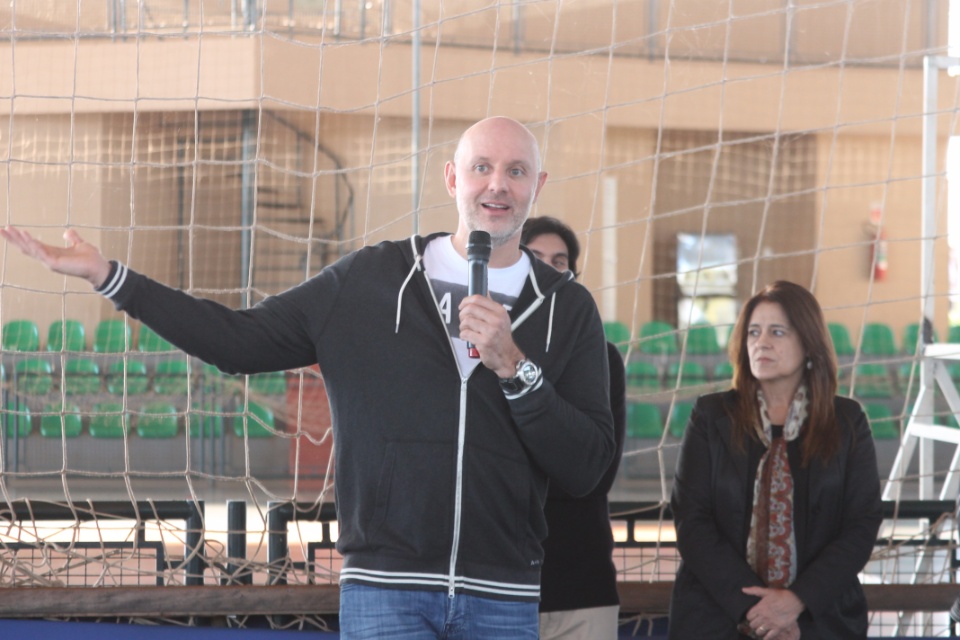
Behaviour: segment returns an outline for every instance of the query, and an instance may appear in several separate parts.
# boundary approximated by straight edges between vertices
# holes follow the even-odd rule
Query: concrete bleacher
[[[291,433],[285,396],[287,381],[283,374],[249,378],[224,376],[210,366],[191,359],[144,326],[135,334],[125,320],[105,320],[88,331],[79,321],[56,320],[44,331],[33,321],[18,319],[3,324],[0,376],[6,396],[2,415],[7,427],[0,435],[5,440],[8,468],[20,471],[56,471],[64,467],[60,428],[67,434],[67,466],[71,469],[110,472],[123,470],[128,461],[132,470],[152,472],[192,469],[216,473],[280,476],[290,472],[290,441],[282,434]],[[664,322],[652,322],[641,325],[635,338],[623,323],[606,323],[607,338],[619,346],[626,359],[629,406],[626,451],[643,451],[624,459],[622,474],[629,478],[658,478],[662,466],[671,476],[689,408],[698,395],[728,387],[731,370],[724,346],[731,327],[696,326],[682,332]],[[896,456],[902,426],[918,384],[916,345],[920,329],[908,326],[898,345],[893,331],[878,322],[868,325],[857,342],[844,325],[829,323],[840,367],[840,392],[864,403],[873,424],[881,473],[885,475]],[[141,415],[148,406],[163,402],[175,408],[174,425],[161,426],[152,434],[141,429]],[[122,405],[129,446],[124,446],[123,432],[93,428],[104,403]],[[957,420],[941,401],[936,407],[941,424],[957,428]],[[937,451],[937,469],[948,465],[947,453]],[[184,438],[191,433],[190,460]],[[949,336],[960,338],[960,328]],[[315,471],[325,473],[325,463]],[[960,366],[953,375],[960,379]]]
[[[190,358],[144,326],[135,340],[128,324],[118,319],[98,323],[89,342],[83,324],[70,320],[51,323],[45,343],[37,324],[23,319],[4,323],[0,356],[0,379],[3,385],[2,437],[6,468],[20,472],[57,472],[64,468],[78,472],[182,472],[187,469],[210,473],[274,477],[288,474],[291,448],[286,406],[288,379],[283,372],[246,377],[225,375],[198,360]],[[189,434],[191,447],[184,443]]]

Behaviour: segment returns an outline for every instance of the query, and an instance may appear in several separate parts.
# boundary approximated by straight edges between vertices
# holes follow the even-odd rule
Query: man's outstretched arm
[[[66,247],[57,247],[40,242],[26,231],[10,226],[0,230],[0,235],[26,255],[39,261],[54,272],[85,279],[98,289],[106,280],[110,273],[111,266],[108,260],[102,255],[97,247],[83,240],[75,230],[69,228],[63,235],[66,242]]]
[[[253,373],[284,370],[316,364],[317,357],[313,328],[323,322],[324,314],[330,310],[320,303],[336,297],[322,295],[323,286],[318,275],[314,280],[267,299],[249,309],[235,310],[217,302],[196,297],[129,270],[122,264],[106,260],[96,246],[86,242],[73,230],[66,231],[64,248],[42,243],[24,230],[8,227],[0,230],[0,235],[23,252],[57,273],[84,279],[112,302],[116,308],[153,329],[160,335],[188,354],[215,365],[226,373]]]

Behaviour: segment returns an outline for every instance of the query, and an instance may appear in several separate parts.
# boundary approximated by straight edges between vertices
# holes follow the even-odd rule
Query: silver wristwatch
[[[500,385],[504,393],[508,395],[513,395],[522,394],[538,384],[541,378],[542,374],[540,367],[528,359],[524,358],[517,362],[516,367],[516,374],[512,377],[499,379]]]

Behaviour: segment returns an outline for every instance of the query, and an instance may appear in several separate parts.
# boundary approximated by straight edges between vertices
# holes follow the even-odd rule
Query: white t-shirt
[[[468,295],[468,261],[459,255],[453,245],[452,236],[444,236],[428,243],[424,251],[424,267],[433,289],[455,351],[462,375],[466,378],[481,361],[477,358],[470,358],[467,354],[466,341],[459,338],[459,304]],[[488,269],[488,291],[491,298],[510,310],[519,296],[531,266],[530,258],[522,251],[521,258],[514,264],[506,268]]]

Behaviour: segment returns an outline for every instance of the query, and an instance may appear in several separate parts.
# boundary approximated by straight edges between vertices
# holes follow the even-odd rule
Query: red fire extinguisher
[[[871,241],[870,248],[870,262],[872,270],[872,277],[874,281],[881,282],[886,279],[889,267],[888,260],[888,244],[885,231],[882,225],[882,211],[879,205],[874,205],[871,209],[869,222],[867,226],[867,233]]]

